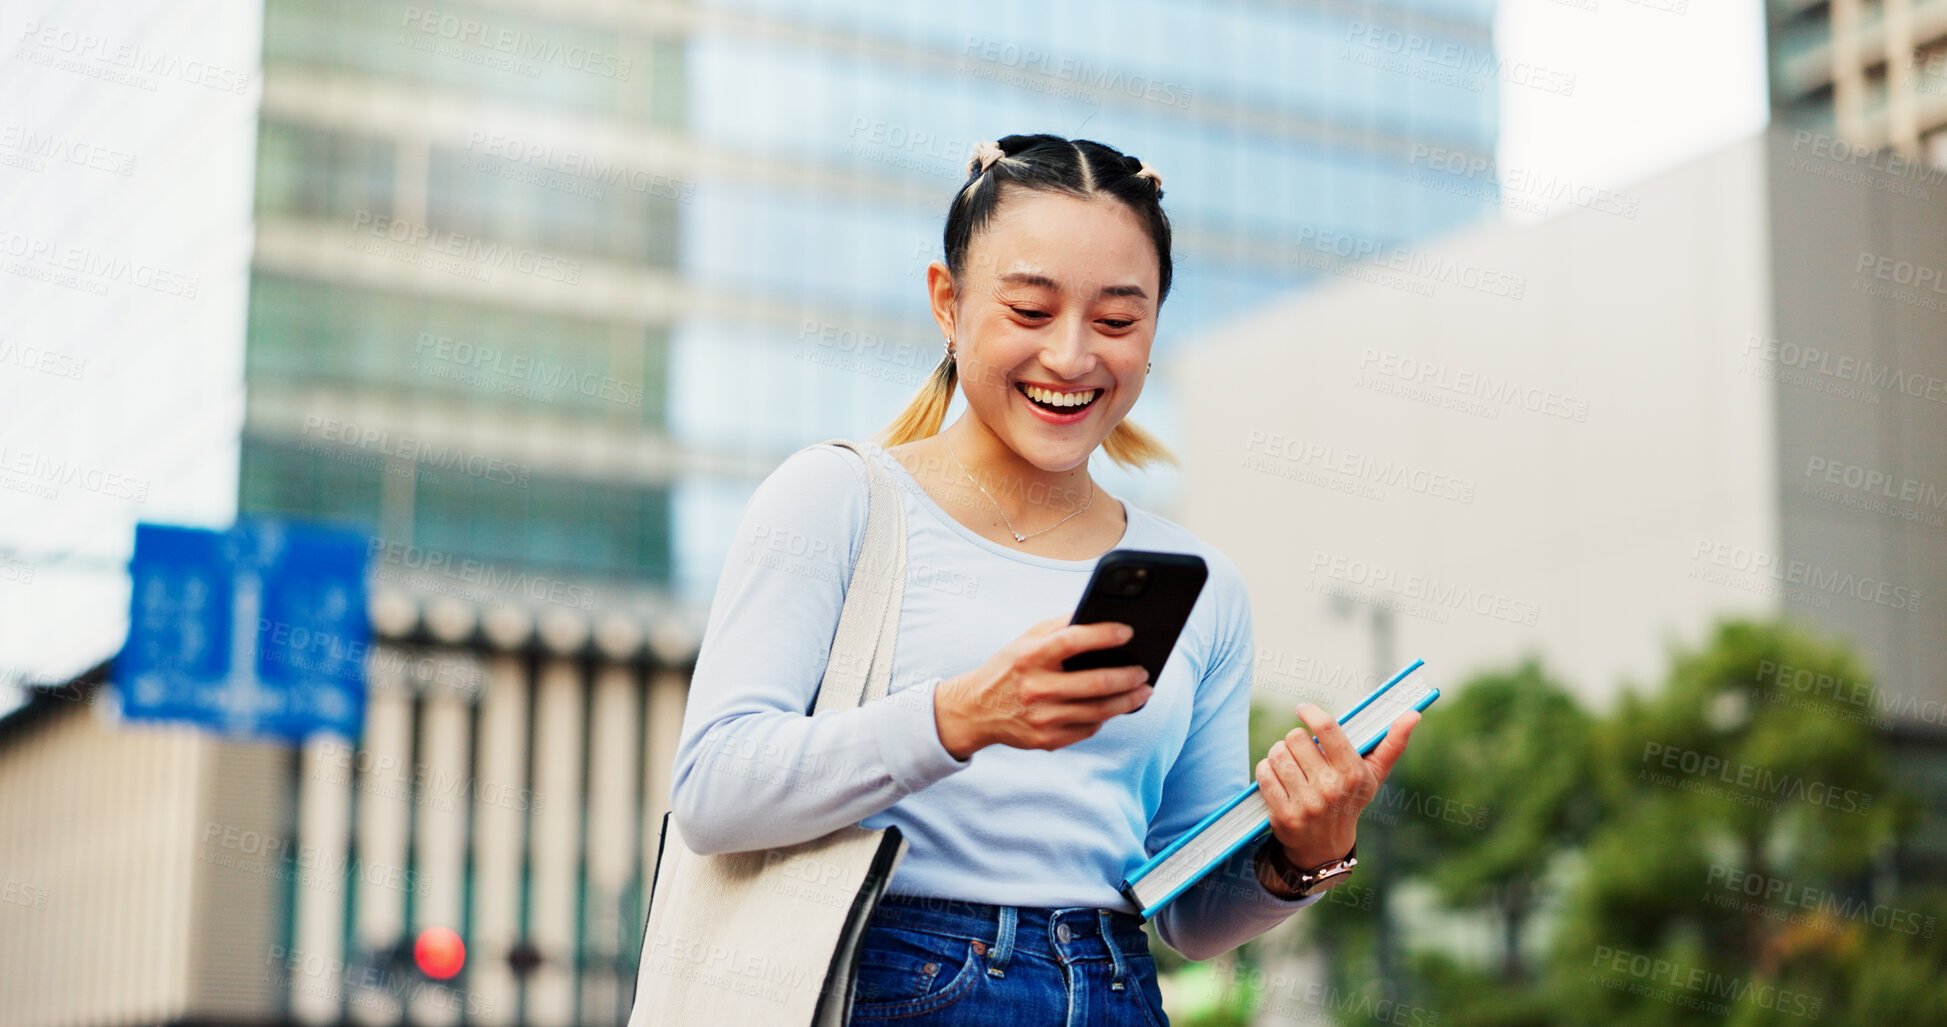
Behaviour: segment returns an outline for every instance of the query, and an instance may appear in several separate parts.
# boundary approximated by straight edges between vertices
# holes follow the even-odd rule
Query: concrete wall
[[[1769,185],[1775,228],[1770,263],[1776,284],[1775,332],[1755,355],[1763,372],[1776,378],[1778,506],[1783,516],[1782,555],[1818,572],[1813,602],[1791,602],[1793,612],[1859,640],[1881,687],[1880,702],[1887,717],[1939,731],[1947,716],[1947,518],[1947,280],[1947,171],[1923,169],[1852,151],[1843,144],[1809,133],[1780,133],[1772,138]]]
[[[246,1022],[274,1017],[282,995],[263,956],[278,934],[281,887],[263,847],[281,836],[279,801],[288,783],[280,753],[271,745],[215,742],[191,728],[146,725],[112,726],[87,703],[77,702],[0,746],[0,961],[0,1006],[9,1025],[156,1023],[192,1015]]]
[[[1384,251],[1335,267],[1323,285],[1212,331],[1171,372],[1182,384],[1186,414],[1185,522],[1238,561],[1253,588],[1260,700],[1287,707],[1306,699],[1340,711],[1375,668],[1423,657],[1436,681],[1449,684],[1532,651],[1599,707],[1626,681],[1656,681],[1671,641],[1694,642],[1718,613],[1766,614],[1780,605],[1771,582],[1735,568],[1781,547],[1772,384],[1744,366],[1746,338],[1771,334],[1764,143],[1752,138],[1613,196],[1562,185],[1585,206],[1534,227],[1492,225],[1412,251]],[[1327,241],[1323,235],[1299,255],[1308,266],[1334,258]],[[1370,609],[1391,608],[1391,638],[1374,637]]]

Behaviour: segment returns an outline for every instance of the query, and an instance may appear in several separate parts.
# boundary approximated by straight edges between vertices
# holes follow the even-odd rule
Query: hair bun
[[[1006,153],[996,141],[988,141],[977,144],[975,151],[968,163],[967,170],[970,176],[982,174],[996,161],[1006,156]]]
[[[1122,164],[1135,177],[1147,179],[1160,192],[1162,188],[1162,180],[1160,174],[1143,161],[1133,156],[1125,155],[1122,159]]]

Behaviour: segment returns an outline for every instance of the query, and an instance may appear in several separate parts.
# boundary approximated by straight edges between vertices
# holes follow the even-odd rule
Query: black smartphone
[[[1188,554],[1114,548],[1099,559],[1070,624],[1113,622],[1128,623],[1134,631],[1128,643],[1079,653],[1065,660],[1062,667],[1067,671],[1135,665],[1146,668],[1151,686],[1155,685],[1206,580],[1208,569],[1203,558]]]

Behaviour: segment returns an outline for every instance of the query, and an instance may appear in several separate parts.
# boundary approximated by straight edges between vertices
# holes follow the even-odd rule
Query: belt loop
[[[1120,992],[1125,989],[1124,980],[1126,971],[1123,956],[1113,938],[1113,932],[1110,910],[1097,908],[1097,912],[1101,936],[1113,960],[1114,972],[1111,984],[1111,990]]]
[[[1018,917],[1017,909],[1012,906],[1001,906],[999,910],[999,932],[996,944],[990,955],[987,973],[996,978],[1004,978],[1004,968],[1011,954]]]

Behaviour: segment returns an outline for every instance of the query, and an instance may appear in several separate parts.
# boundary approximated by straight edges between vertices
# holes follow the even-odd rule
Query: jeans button
[[[1072,937],[1072,933],[1067,923],[1061,923],[1057,925],[1056,933],[1057,940],[1062,943],[1068,943]]]

